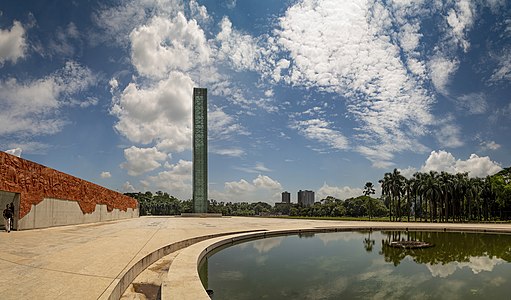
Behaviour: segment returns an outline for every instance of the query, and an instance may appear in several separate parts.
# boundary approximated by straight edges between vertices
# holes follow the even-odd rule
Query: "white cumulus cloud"
[[[122,189],[122,191],[125,192],[136,192],[136,190],[132,184],[128,181],[127,181],[123,184]]]
[[[211,142],[222,140],[230,139],[234,135],[247,135],[249,134],[244,127],[239,124],[233,116],[226,113],[220,108],[216,108],[209,111],[208,114],[208,140],[213,141]]]
[[[66,63],[64,67],[52,74],[40,79],[19,81],[17,78],[8,78],[4,80],[0,80],[0,135],[13,133],[31,136],[36,135],[53,134],[60,131],[67,121],[58,116],[61,108],[91,101],[92,99],[78,100],[74,97],[97,83],[97,77],[89,69],[82,66],[75,62],[70,61]]]
[[[145,144],[156,143],[160,150],[171,151],[183,151],[191,148],[191,105],[193,82],[188,76],[178,72],[172,72],[167,79],[159,81],[152,85],[146,87],[131,83],[127,86],[114,104],[111,111],[119,120],[114,127],[132,142]]]
[[[497,143],[494,141],[484,141],[479,144],[482,146],[483,150],[497,150],[501,148],[501,145]]]
[[[325,183],[316,193],[316,198],[318,201],[327,197],[331,196],[341,200],[344,200],[349,198],[356,197],[363,195],[363,188],[354,188],[346,186],[343,187],[331,186]]]
[[[127,170],[129,175],[133,176],[137,176],[142,174],[156,169],[162,166],[160,162],[166,160],[168,156],[164,153],[159,151],[155,148],[138,148],[133,146],[124,150],[124,154],[126,161],[120,165],[122,168]]]
[[[21,157],[22,149],[20,148],[15,148],[13,149],[6,150],[3,152],[19,157]]]
[[[450,28],[450,33],[452,37],[455,41],[463,50],[463,51],[467,52],[470,44],[466,36],[468,31],[472,26],[474,22],[475,12],[475,4],[470,0],[460,0],[455,2],[455,6],[448,11],[446,18],[448,24]]]
[[[497,163],[491,160],[488,156],[480,157],[475,154],[471,154],[467,160],[457,159],[450,153],[442,150],[438,151],[432,151],[430,155],[421,169],[422,172],[436,171],[439,172],[444,171],[449,173],[468,172],[469,177],[483,177],[494,174],[502,170],[502,167]]]
[[[455,123],[455,119],[451,114],[445,118],[437,120],[439,127],[435,133],[437,139],[441,147],[455,148],[463,146],[464,142],[461,137],[461,127]]]
[[[101,171],[100,177],[104,179],[109,178],[113,177],[112,176],[111,173],[107,171],[103,171],[102,173]]]
[[[145,181],[147,187],[151,189],[162,190],[166,191],[170,194],[180,199],[190,199],[192,190],[192,167],[193,165],[191,161],[181,160],[174,164],[165,164],[166,171],[157,172],[159,173],[154,176],[149,176]]]
[[[227,182],[225,184],[225,189],[228,193],[235,194],[241,194],[254,191],[255,190],[255,186],[244,179],[240,179],[239,181]]]
[[[93,22],[103,31],[99,33],[94,33],[91,38],[94,42],[113,41],[123,46],[128,44],[130,33],[141,24],[145,22],[151,17],[155,15],[163,15],[170,18],[174,17],[180,12],[184,10],[183,0],[144,0],[142,1],[121,1],[118,5],[110,7],[102,7],[93,13],[92,18]]]
[[[256,70],[258,67],[257,63],[260,57],[262,49],[257,44],[257,42],[251,35],[243,34],[233,28],[230,20],[225,16],[220,23],[221,30],[215,39],[220,43],[218,57],[231,62],[231,64],[234,68],[239,70],[243,69]]]
[[[18,59],[22,58],[26,55],[27,45],[26,37],[26,33],[25,29],[20,22],[14,20],[12,27],[9,29],[0,29],[0,66],[1,68],[6,61],[16,63]]]
[[[456,72],[459,66],[459,62],[455,59],[450,59],[447,57],[441,55],[437,55],[431,59],[428,63],[429,70],[430,72],[431,80],[437,91],[444,94],[448,94],[448,90],[447,88],[450,81],[451,76]]]
[[[258,177],[257,178],[253,180],[253,184],[258,188],[260,188],[272,190],[281,190],[282,188],[281,184],[275,180],[267,176],[263,175],[258,175]]]
[[[141,75],[157,78],[163,78],[171,71],[177,70],[186,72],[201,63],[205,63],[209,60],[210,52],[204,33],[195,20],[188,20],[181,12],[174,19],[170,20],[164,17],[155,16],[148,23],[137,28],[130,34],[131,44],[131,55],[133,64]]]
[[[282,186],[277,180],[264,175],[259,175],[250,182],[244,179],[237,181],[225,182],[224,187],[224,191],[212,190],[210,193],[211,197],[219,201],[246,202],[256,202],[261,201],[271,203],[280,202]]]

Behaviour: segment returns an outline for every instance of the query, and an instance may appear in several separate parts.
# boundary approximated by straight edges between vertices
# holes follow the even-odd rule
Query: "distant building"
[[[311,206],[314,204],[315,200],[315,196],[313,191],[308,190],[302,191],[301,189],[298,193],[298,204],[300,204],[304,206]]]
[[[290,200],[290,193],[286,191],[285,191],[283,192],[282,193],[282,198],[281,202],[284,203],[288,203],[288,205],[291,201]]]

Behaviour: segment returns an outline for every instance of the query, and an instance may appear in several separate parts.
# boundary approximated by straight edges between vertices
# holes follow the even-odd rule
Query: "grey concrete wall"
[[[72,225],[124,219],[138,217],[139,213],[138,209],[132,209],[130,208],[126,211],[115,209],[110,212],[107,211],[106,205],[99,205],[97,204],[94,212],[89,214],[84,214],[79,206],[77,201],[72,201],[49,198],[45,198],[44,200],[35,206],[33,205],[31,210],[28,214],[18,221],[18,229],[22,230],[26,229],[43,228],[55,226]]]
[[[0,209],[2,212],[5,208],[7,204],[9,204],[14,201],[15,196],[16,194],[14,193],[2,191],[0,191]]]

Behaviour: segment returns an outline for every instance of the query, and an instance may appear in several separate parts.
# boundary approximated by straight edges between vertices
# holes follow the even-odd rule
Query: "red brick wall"
[[[94,212],[96,204],[103,204],[107,206],[107,210],[111,211],[115,208],[125,211],[129,208],[137,209],[137,201],[132,198],[92,183],[64,173],[27,160],[0,151],[0,190],[9,192],[20,193],[20,204],[19,217],[20,219],[30,212],[32,205],[36,205],[45,198],[53,198],[65,200],[73,200],[77,201],[83,213],[90,213]]]

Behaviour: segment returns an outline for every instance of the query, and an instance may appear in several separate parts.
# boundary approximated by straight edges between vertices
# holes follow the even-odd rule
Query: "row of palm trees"
[[[392,221],[401,221],[404,216],[409,222],[411,217],[419,221],[461,222],[479,220],[489,221],[498,218],[503,219],[502,212],[506,205],[502,203],[498,203],[491,177],[481,178],[469,178],[468,173],[451,174],[446,172],[431,171],[427,173],[416,172],[411,179],[406,178],[395,168],[394,172],[384,173],[384,178],[379,181],[382,188],[382,199],[389,209],[389,216]]]

